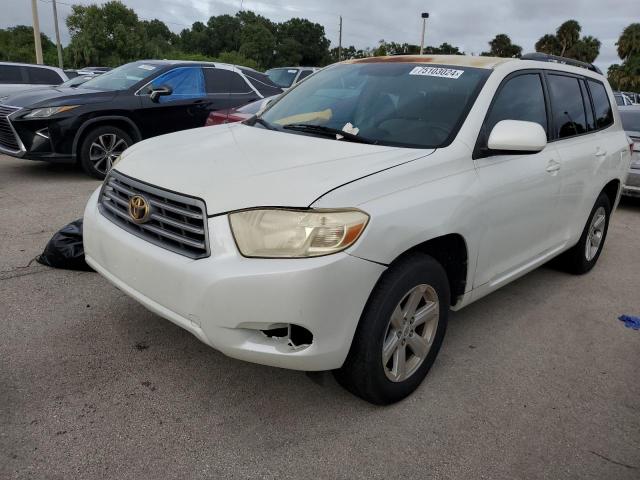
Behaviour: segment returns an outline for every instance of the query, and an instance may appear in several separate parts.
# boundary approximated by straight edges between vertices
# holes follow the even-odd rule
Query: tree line
[[[168,58],[188,60],[208,60],[239,64],[264,70],[272,67],[301,65],[322,66],[338,61],[339,52],[337,47],[332,48],[323,26],[303,18],[292,18],[283,22],[275,22],[252,11],[241,11],[233,15],[211,16],[206,23],[198,21],[176,34],[162,21],[140,19],[133,9],[126,7],[120,0],[113,0],[100,5],[73,5],[66,22],[71,38],[70,43],[64,49],[65,66],[77,68],[89,65],[114,66],[144,58]],[[572,58],[591,63],[599,56],[601,42],[593,36],[583,36],[580,24],[574,20],[568,20],[558,27],[553,34],[545,34],[535,44],[536,51]],[[640,24],[636,23],[625,28],[616,45],[622,62],[611,67],[608,74],[614,88],[640,90]],[[21,25],[0,30],[0,60],[34,62],[33,33],[31,26]],[[377,45],[359,49],[352,45],[341,48],[341,59],[359,58],[383,55],[417,54],[421,50],[418,45],[380,40]],[[513,43],[507,34],[501,33],[488,42],[489,49],[479,55],[506,57],[521,57],[522,47]],[[55,44],[42,33],[43,62],[53,65],[58,64]],[[423,50],[427,54],[465,54],[458,47],[445,42],[438,46],[428,46]]]

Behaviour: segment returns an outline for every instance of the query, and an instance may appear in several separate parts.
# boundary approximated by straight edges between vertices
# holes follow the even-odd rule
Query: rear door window
[[[603,84],[599,81],[588,79],[587,81],[593,102],[594,106],[596,124],[599,129],[608,127],[609,125],[613,124],[613,116],[612,109],[607,92]]]
[[[24,83],[22,76],[22,67],[15,65],[0,65],[0,84],[20,84]]]
[[[544,93],[541,79],[539,73],[527,73],[510,78],[500,89],[495,99],[485,125],[486,142],[491,131],[496,124],[503,120],[516,120],[534,122],[540,124],[547,133],[548,127]]]
[[[197,67],[181,67],[169,71],[154,79],[148,87],[146,93],[150,93],[151,89],[166,86],[170,87],[173,92],[169,95],[159,97],[159,102],[163,103],[200,98],[205,96],[205,87],[204,76],[201,68]]]
[[[252,89],[247,83],[242,76],[237,73],[230,70],[215,68],[205,68],[204,71],[205,78],[206,92],[210,94],[219,94],[223,93],[242,94],[251,93]]]
[[[585,107],[579,83],[579,79],[575,77],[555,74],[548,74],[547,81],[549,87],[551,103],[554,121],[555,136],[560,139],[582,134],[587,132],[587,124]]]
[[[32,84],[45,85],[57,85],[63,82],[58,73],[53,70],[48,69],[44,68],[30,67],[26,67],[28,78],[28,83]]]
[[[303,70],[300,74],[297,81],[299,82],[313,73],[313,71],[311,70]]]

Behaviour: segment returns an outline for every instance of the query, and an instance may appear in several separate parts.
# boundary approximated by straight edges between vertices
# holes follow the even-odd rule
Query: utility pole
[[[57,9],[56,0],[52,0],[53,13],[55,30],[57,49],[59,65],[59,69],[63,69],[63,60],[62,49],[60,39],[59,29],[58,22]]]
[[[338,55],[338,59],[339,63],[341,61],[342,43],[342,16],[340,16],[339,19],[339,38]]]
[[[425,12],[421,14],[421,16],[423,20],[422,28],[421,43],[420,50],[420,54],[421,56],[424,52],[424,43],[425,35],[426,23],[426,19],[429,18],[429,13]]]
[[[32,0],[32,8],[33,26],[35,47],[36,59],[36,64],[43,64],[43,58],[42,51],[40,34],[39,21],[37,7],[37,0]]]

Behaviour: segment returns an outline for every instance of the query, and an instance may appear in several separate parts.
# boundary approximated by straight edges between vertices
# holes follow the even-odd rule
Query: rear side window
[[[55,71],[48,69],[44,68],[30,67],[26,67],[28,78],[28,83],[32,84],[47,85],[57,85],[62,83],[62,79]]]
[[[299,81],[298,82],[302,80],[313,73],[313,71],[311,70],[305,70],[300,73],[300,74],[297,81]]]
[[[272,82],[270,78],[265,74],[252,70],[244,68],[246,69],[241,69],[243,74],[244,74],[252,85],[265,97],[276,95],[282,93],[282,89]]]
[[[552,74],[547,76],[549,88],[555,128],[555,135],[560,139],[578,135],[586,132],[587,128],[585,108],[578,79],[574,77]]]
[[[515,120],[535,122],[541,125],[547,132],[547,118],[544,94],[540,75],[536,73],[518,75],[508,80],[502,87],[497,94],[486,122],[485,134],[488,136],[495,125],[502,120]]]
[[[165,86],[171,87],[172,91],[171,95],[163,96],[159,97],[159,102],[164,103],[203,97],[205,96],[205,92],[204,79],[202,69],[198,68],[176,68],[165,73],[154,79],[151,84],[147,87],[147,94],[152,90],[150,89]]]
[[[607,127],[613,123],[613,117],[612,108],[605,88],[603,84],[595,80],[587,79],[588,84],[594,106],[597,128],[603,128]]]
[[[213,68],[205,68],[204,70],[206,90],[208,94],[231,93],[249,93],[253,90],[239,74],[229,70]]]
[[[14,65],[0,65],[0,84],[20,84],[24,83],[22,78],[21,67]]]

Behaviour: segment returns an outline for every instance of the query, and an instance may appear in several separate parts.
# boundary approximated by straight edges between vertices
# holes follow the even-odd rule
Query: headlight
[[[56,114],[71,110],[78,107],[78,105],[65,105],[67,106],[50,107],[46,107],[35,109],[28,113],[22,118],[47,118]]]
[[[314,257],[336,253],[347,248],[357,240],[368,223],[369,217],[366,213],[356,209],[324,210],[255,209],[229,214],[230,223],[236,243],[241,253],[247,257],[286,258]]]

